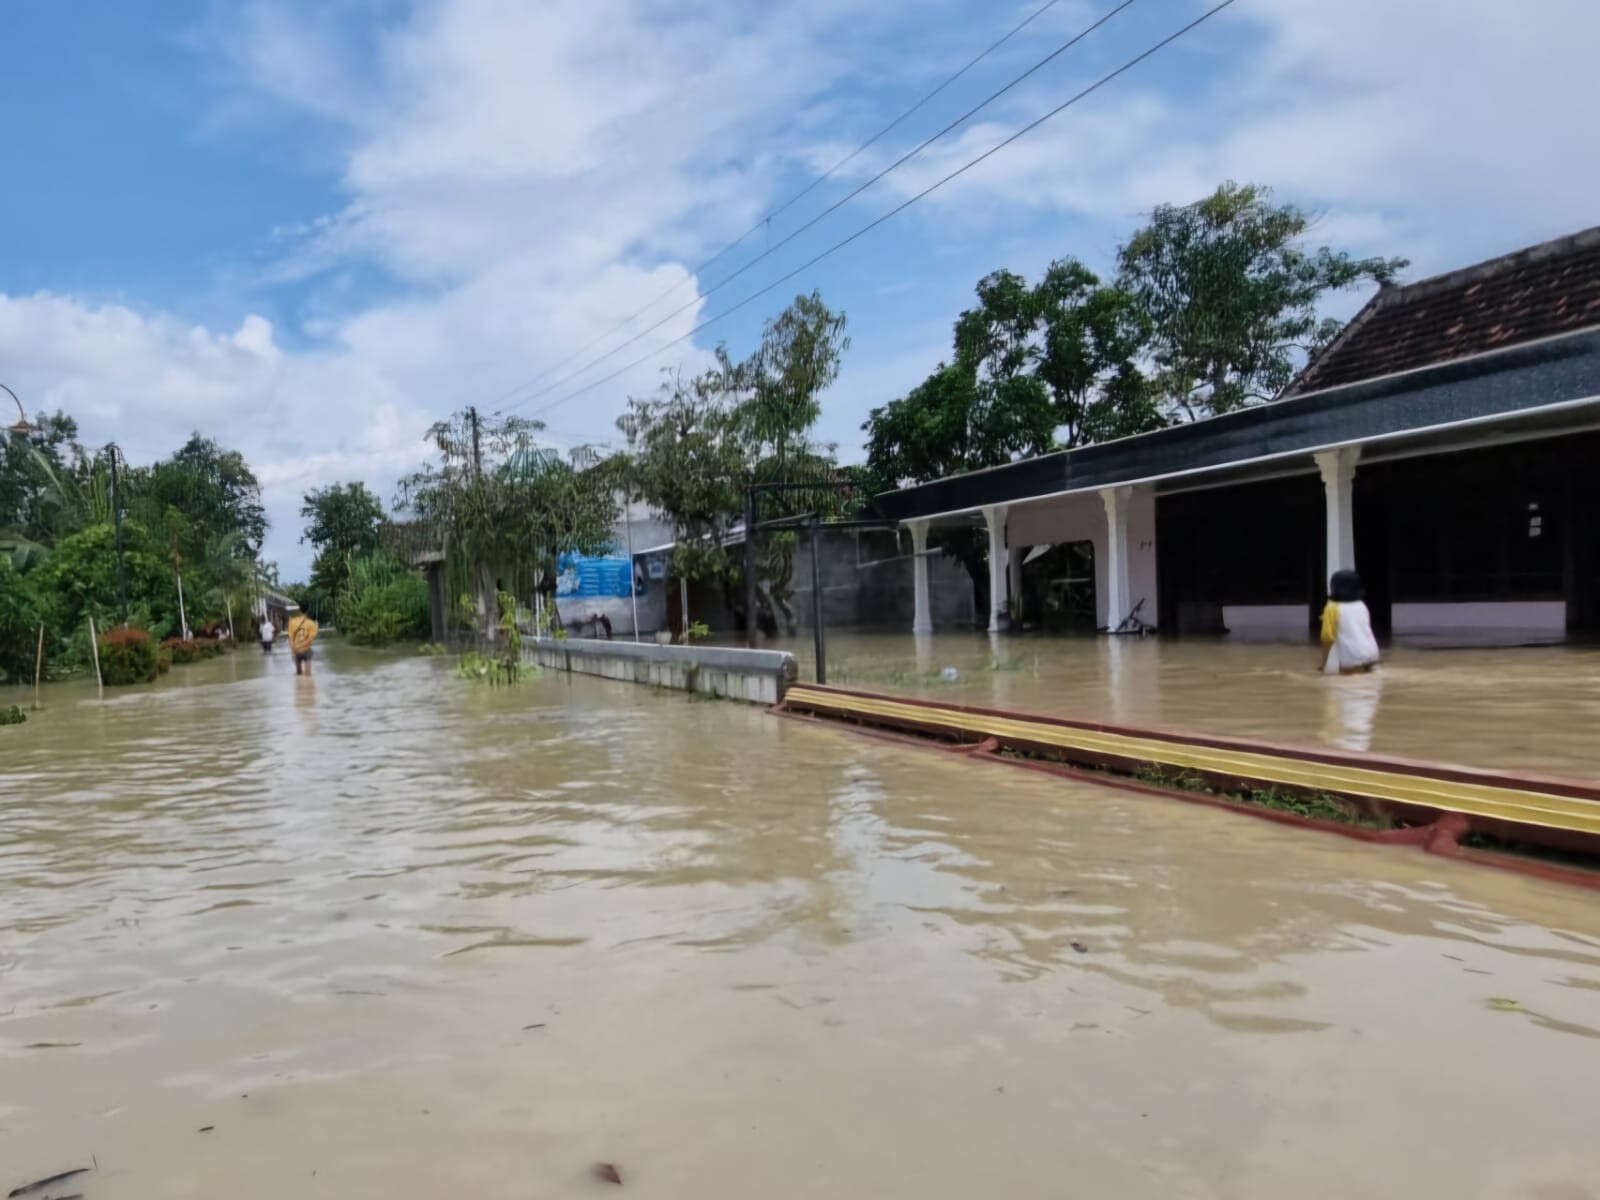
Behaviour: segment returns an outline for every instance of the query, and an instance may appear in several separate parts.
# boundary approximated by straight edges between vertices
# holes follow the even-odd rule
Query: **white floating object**
[[[946,682],[955,682],[959,677],[959,671],[953,666],[946,666],[941,673],[942,679]]]

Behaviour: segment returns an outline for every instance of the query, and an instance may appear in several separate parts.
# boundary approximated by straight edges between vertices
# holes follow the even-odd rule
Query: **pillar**
[[[982,509],[989,536],[988,562],[989,566],[990,605],[989,632],[997,632],[1004,627],[1007,561],[1005,541],[1007,505],[994,505]]]
[[[1129,486],[1101,488],[1099,494],[1106,512],[1107,530],[1106,578],[1107,582],[1107,627],[1113,631],[1127,618],[1131,604],[1131,591],[1129,571],[1128,514],[1133,489]]]
[[[1028,547],[1022,546],[1009,546],[1008,551],[1008,569],[1007,573],[1008,593],[1008,604],[1019,603],[1022,595],[1022,566]]]
[[[913,633],[924,634],[932,631],[927,544],[929,520],[916,520],[908,523],[912,538],[913,549],[914,609]]]
[[[1353,519],[1353,481],[1360,447],[1350,446],[1316,453],[1314,457],[1324,485],[1326,525],[1326,576],[1338,570],[1355,568],[1354,524]]]

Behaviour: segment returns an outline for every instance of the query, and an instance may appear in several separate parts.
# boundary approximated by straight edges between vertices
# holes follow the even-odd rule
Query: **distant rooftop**
[[[1325,351],[1300,374],[1284,393],[1285,398],[1448,361],[1600,325],[1600,230],[1599,226],[1412,284],[1382,288]]]

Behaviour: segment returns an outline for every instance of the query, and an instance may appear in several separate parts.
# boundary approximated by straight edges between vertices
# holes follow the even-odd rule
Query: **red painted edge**
[[[1511,773],[1392,756],[1354,753],[1258,740],[1189,733],[1157,727],[1137,727],[1065,718],[1038,713],[960,705],[916,697],[804,684],[807,688],[844,697],[855,697],[914,705],[954,713],[1001,717],[1063,727],[1135,737],[1153,738],[1216,749],[1272,754],[1312,762],[1522,790],[1530,790],[1600,802],[1600,784],[1531,772]]]
[[[1508,854],[1460,846],[1456,839],[1466,830],[1459,814],[1443,814],[1434,824],[1395,830],[1373,830],[1234,802],[1201,793],[1162,788],[1124,777],[1053,763],[994,754],[981,749],[981,744],[939,746],[928,739],[861,724],[829,721],[828,728],[843,728],[856,735],[889,743],[957,754],[969,760],[1010,766],[1113,789],[1205,806],[1281,824],[1335,835],[1375,845],[1414,846],[1426,852],[1554,882],[1600,890],[1600,872],[1525,859]],[[823,724],[818,714],[795,710],[783,701],[767,710],[777,716],[801,722]]]

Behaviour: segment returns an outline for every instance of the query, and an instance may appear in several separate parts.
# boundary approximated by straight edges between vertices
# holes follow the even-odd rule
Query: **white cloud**
[[[207,122],[216,137],[249,136],[253,121],[292,119],[334,164],[346,201],[316,219],[272,230],[280,253],[257,280],[262,289],[293,285],[296,309],[211,330],[160,312],[58,294],[0,297],[0,363],[32,408],[61,406],[79,417],[90,440],[118,439],[135,458],[169,452],[194,428],[242,448],[259,470],[275,524],[268,551],[300,574],[298,495],[310,486],[359,475],[388,495],[395,477],[420,462],[424,427],[461,404],[523,401],[528,414],[566,393],[520,386],[665,290],[678,289],[651,317],[697,296],[691,265],[752,223],[806,167],[832,162],[1017,13],[952,1],[903,7],[811,0],[756,6],[729,0],[423,0],[397,24],[376,24],[386,6],[285,1],[232,8],[194,44],[229,85]],[[1320,235],[1364,252],[1408,254],[1420,270],[1448,267],[1590,222],[1600,174],[1589,128],[1588,59],[1600,22],[1590,0],[1394,4],[1389,0],[1251,0],[1232,9],[1187,50],[1171,49],[942,191],[922,212],[918,249],[895,279],[862,281],[856,303],[879,305],[858,335],[819,432],[852,458],[865,410],[911,387],[948,349],[949,314],[916,311],[915,300],[971,244],[1045,258],[1070,251],[1103,261],[1145,208],[1202,194],[1224,178],[1263,181],[1324,214]],[[1076,61],[1008,99],[794,248],[806,253],[978,153],[1097,73]],[[845,172],[862,179],[1085,19],[1086,5],[1044,23]],[[655,388],[655,362],[548,414],[561,439],[607,434],[626,394]],[[1093,52],[1105,69],[1178,23],[1187,8],[1169,5]],[[694,305],[596,375],[690,329],[702,311]],[[379,300],[349,278],[373,271],[396,284]]]

